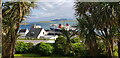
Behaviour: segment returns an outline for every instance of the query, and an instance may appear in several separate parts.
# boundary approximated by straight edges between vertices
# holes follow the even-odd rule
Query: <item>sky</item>
[[[74,8],[74,0],[39,0],[41,1],[37,2],[36,1],[37,7],[31,10],[31,15],[26,18],[27,20],[25,21],[29,22],[33,22],[44,21],[48,21],[56,19],[60,19],[64,18],[67,19],[75,19],[75,15],[74,14],[75,12],[73,8]],[[7,1],[9,0],[5,0],[2,2]]]
[[[67,1],[63,0],[57,0],[57,2],[37,2],[37,7],[31,10],[31,14],[32,15],[28,16],[27,21],[30,22],[46,21],[52,20],[55,19],[59,19],[63,18],[70,19],[75,19],[74,12],[75,14],[74,8],[73,10],[74,6],[73,8],[74,4],[73,0],[69,1],[71,0]]]
[[[74,8],[74,1],[76,0],[36,0],[37,2],[36,1],[37,7],[31,10],[31,15],[26,18],[27,20],[27,22],[31,22],[46,21],[50,21],[50,20],[63,18],[70,19],[75,19],[75,14],[74,16],[75,12],[73,8]],[[3,0],[3,2],[7,1],[11,1],[9,0]],[[12,0],[14,1],[16,0]],[[80,0],[82,1],[84,0]]]

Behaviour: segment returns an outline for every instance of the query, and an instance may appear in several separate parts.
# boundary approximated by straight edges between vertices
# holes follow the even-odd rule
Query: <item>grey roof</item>
[[[31,28],[29,32],[27,33],[26,37],[35,38],[37,38],[40,33],[42,29],[43,28]]]
[[[19,30],[19,34],[21,32],[26,32],[27,29],[23,29]]]

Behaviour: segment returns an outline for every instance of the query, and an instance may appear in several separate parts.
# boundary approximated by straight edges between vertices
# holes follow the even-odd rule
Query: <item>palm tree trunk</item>
[[[12,45],[11,46],[12,40],[11,42],[6,40],[3,40],[2,43],[3,44],[2,47],[2,58],[14,58],[10,56],[13,56],[11,55]],[[8,38],[9,38],[9,37],[8,36]],[[5,38],[4,37],[4,39],[5,39]]]
[[[9,32],[7,36],[6,34],[3,38],[2,43],[2,58],[14,58],[15,49],[15,45],[17,38],[17,36],[16,35],[19,28],[19,23],[16,30],[12,32],[12,30],[11,28]],[[7,50],[7,54],[6,52]]]
[[[110,40],[106,40],[106,47],[107,57],[109,58],[113,58],[113,54],[112,47]]]
[[[12,39],[14,40],[11,42],[12,47],[11,45],[12,48],[11,51],[11,57],[14,58],[15,49],[16,37],[14,35]]]
[[[3,40],[2,45],[3,43],[2,48],[2,58],[14,58],[14,54],[15,44],[15,38],[8,37],[7,40],[8,38],[13,40],[9,41]]]
[[[89,42],[89,48],[90,56],[93,58],[97,58],[97,45],[96,40],[92,39],[94,40],[91,40],[90,44]]]
[[[110,40],[112,52],[113,54],[113,43],[114,45],[113,39]]]

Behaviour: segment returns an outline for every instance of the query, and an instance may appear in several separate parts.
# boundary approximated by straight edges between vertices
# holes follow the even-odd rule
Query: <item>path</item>
[[[56,41],[52,40],[16,40],[18,41],[22,41],[28,43],[33,43],[35,45],[41,42],[50,43],[54,43]]]

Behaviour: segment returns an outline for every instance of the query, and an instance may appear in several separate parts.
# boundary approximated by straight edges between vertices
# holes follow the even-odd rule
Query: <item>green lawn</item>
[[[28,58],[74,58],[72,57],[64,57],[55,55],[49,56],[42,56],[35,54],[15,54],[15,56],[14,54],[15,58],[21,57]]]
[[[33,54],[16,54],[13,56],[18,56],[29,57],[39,57],[41,55]]]

